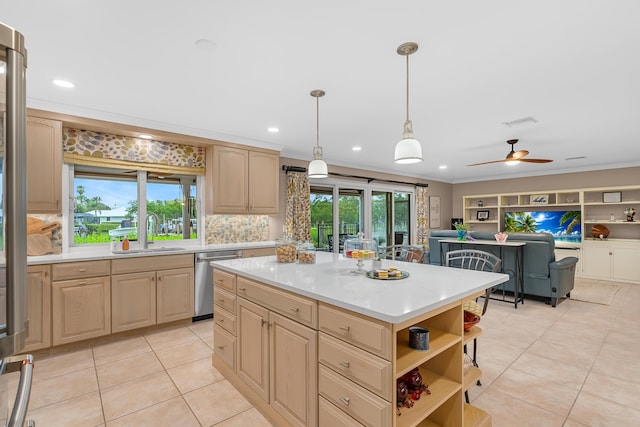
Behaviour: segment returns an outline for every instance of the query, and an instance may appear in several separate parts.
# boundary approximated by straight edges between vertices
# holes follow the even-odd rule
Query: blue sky
[[[102,202],[111,208],[127,206],[127,201],[135,201],[137,198],[137,186],[136,182],[115,181],[108,181],[89,179],[76,178],[74,182],[74,186],[82,185],[85,189],[85,196],[90,199],[96,196],[100,197]],[[179,185],[174,183],[168,184],[161,184],[147,183],[147,200],[151,201],[160,200],[173,200],[177,198],[181,198],[179,191]]]

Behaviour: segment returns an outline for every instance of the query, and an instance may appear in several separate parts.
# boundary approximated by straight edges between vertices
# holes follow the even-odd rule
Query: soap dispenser
[[[129,250],[129,241],[127,237],[125,236],[122,242],[122,250],[127,251],[125,250]]]

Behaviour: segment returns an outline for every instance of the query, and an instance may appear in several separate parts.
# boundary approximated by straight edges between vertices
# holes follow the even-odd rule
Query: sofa
[[[558,261],[555,260],[555,242],[552,235],[547,233],[508,232],[508,241],[522,241],[526,243],[523,249],[523,291],[526,296],[534,296],[543,298],[555,308],[559,298],[568,297],[574,286],[575,270],[578,257],[568,257]],[[439,240],[446,239],[456,239],[458,233],[454,230],[432,230],[429,236],[429,249],[425,258],[425,262],[435,265],[442,265],[444,258],[441,253]],[[506,252],[503,260],[502,271],[509,274],[510,278],[504,285],[504,290],[513,292],[515,288],[515,258]],[[486,232],[472,231],[468,233],[470,240],[488,240],[495,241],[494,233]],[[499,246],[479,245],[472,248],[483,250],[500,256]],[[446,250],[446,244],[442,249]]]

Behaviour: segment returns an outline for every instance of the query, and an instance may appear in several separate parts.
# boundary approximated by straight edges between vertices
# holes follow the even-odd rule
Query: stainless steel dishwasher
[[[195,293],[194,316],[192,320],[195,321],[213,317],[213,271],[210,262],[215,261],[234,259],[242,257],[242,250],[221,250],[219,251],[196,252],[195,257]]]

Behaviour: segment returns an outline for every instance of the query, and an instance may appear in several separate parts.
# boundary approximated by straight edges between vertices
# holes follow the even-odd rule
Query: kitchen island
[[[508,275],[453,269],[430,265],[383,260],[380,268],[396,267],[410,275],[404,279],[378,280],[354,273],[357,261],[338,255],[318,252],[315,264],[277,263],[275,256],[214,262],[214,346],[213,363],[233,385],[276,425],[315,426],[349,425],[394,426],[435,426],[490,425],[490,418],[486,413],[463,402],[463,301],[481,294],[486,289],[508,280]],[[396,409],[396,380],[416,368],[432,394],[425,394],[410,408]],[[420,351],[409,348],[409,329],[413,325],[429,329],[429,350]],[[364,270],[372,270],[372,261],[365,261]]]

